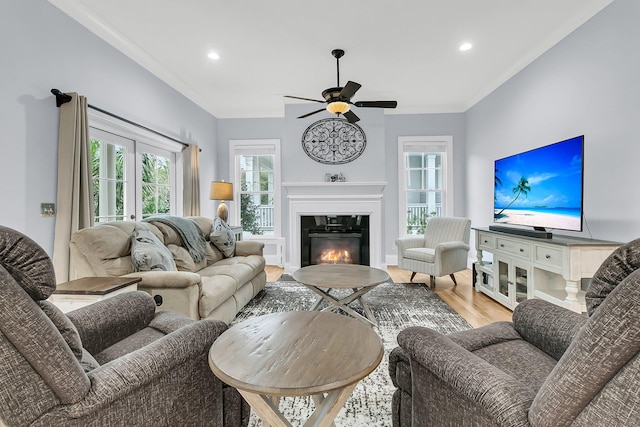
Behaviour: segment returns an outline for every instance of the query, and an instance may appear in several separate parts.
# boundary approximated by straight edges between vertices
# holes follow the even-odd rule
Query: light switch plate
[[[55,214],[55,204],[53,203],[41,203],[41,216],[54,216]]]

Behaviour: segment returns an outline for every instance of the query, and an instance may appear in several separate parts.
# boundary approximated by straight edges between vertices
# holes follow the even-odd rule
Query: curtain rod
[[[122,121],[150,132],[178,143],[186,147],[190,146],[188,144],[162,133],[149,128],[105,110],[92,105],[88,103],[87,107],[100,112]],[[56,106],[59,107],[65,103],[71,101],[72,97],[69,95],[64,93],[59,90],[54,88],[55,89],[51,89],[51,93],[56,97]]]

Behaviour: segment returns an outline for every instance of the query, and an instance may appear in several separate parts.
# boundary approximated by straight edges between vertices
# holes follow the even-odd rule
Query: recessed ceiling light
[[[470,43],[464,43],[460,45],[459,50],[462,51],[466,51],[471,49],[472,48],[472,44]]]
[[[219,54],[213,51],[210,51],[207,56],[209,56],[207,57],[213,60],[217,60],[221,58],[220,57]]]

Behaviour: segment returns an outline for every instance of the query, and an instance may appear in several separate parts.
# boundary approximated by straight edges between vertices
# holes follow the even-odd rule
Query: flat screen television
[[[583,170],[584,135],[569,139],[496,160],[494,167],[494,223],[533,227],[535,231],[544,232],[548,229],[582,231],[583,221]],[[496,226],[489,228],[509,231]]]

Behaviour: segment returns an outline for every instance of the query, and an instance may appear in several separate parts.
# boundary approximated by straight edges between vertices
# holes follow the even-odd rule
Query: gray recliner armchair
[[[406,328],[398,336],[399,346],[391,352],[389,367],[392,380],[397,389],[393,397],[393,423],[394,427],[417,426],[600,426],[640,426],[640,238],[619,248],[601,266],[592,280],[587,293],[588,317],[541,300],[528,300],[521,303],[514,310],[512,322],[498,322],[477,329],[442,335],[430,329],[419,327]]]
[[[454,217],[434,217],[429,220],[426,226],[424,236],[409,236],[398,238],[396,244],[398,251],[398,268],[412,271],[411,282],[417,273],[423,273],[429,275],[430,280],[429,284],[430,288],[435,288],[435,278],[448,274],[456,286],[457,284],[454,273],[466,269],[469,246],[471,220],[466,218]]]
[[[15,426],[113,426],[117,425],[192,426],[246,426],[249,419],[249,407],[236,390],[221,383],[212,373],[208,365],[208,352],[213,342],[228,327],[221,321],[211,320],[194,321],[178,313],[164,312],[156,314],[154,300],[148,293],[140,292],[122,294],[79,309],[65,315],[47,300],[57,285],[50,259],[41,247],[19,232],[0,226],[0,379],[0,425]]]

